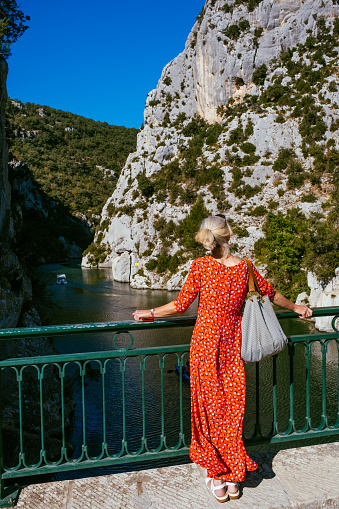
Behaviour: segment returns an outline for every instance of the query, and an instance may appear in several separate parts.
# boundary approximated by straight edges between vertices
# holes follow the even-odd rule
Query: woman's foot
[[[224,481],[207,477],[206,480],[206,485],[207,487],[218,501],[221,502],[226,502],[228,499],[228,495],[227,490],[224,485],[226,485]]]
[[[227,490],[228,494],[230,499],[238,499],[240,495],[239,486],[239,484],[235,482],[226,482]]]

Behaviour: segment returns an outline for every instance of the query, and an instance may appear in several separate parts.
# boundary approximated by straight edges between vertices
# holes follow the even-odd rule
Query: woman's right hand
[[[142,317],[146,317],[151,319],[152,317],[150,308],[149,310],[136,310],[133,314],[134,320],[139,322]]]

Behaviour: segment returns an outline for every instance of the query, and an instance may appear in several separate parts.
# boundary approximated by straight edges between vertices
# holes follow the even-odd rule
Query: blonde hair
[[[206,250],[212,251],[218,246],[223,246],[229,254],[229,248],[228,243],[230,238],[233,234],[231,229],[226,220],[225,216],[221,215],[217,215],[215,216],[210,216],[203,220],[199,230],[195,237],[196,242],[201,243]]]

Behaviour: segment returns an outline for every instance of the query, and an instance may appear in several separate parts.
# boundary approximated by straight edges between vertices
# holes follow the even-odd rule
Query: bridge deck
[[[205,471],[193,464],[184,465],[88,478],[25,486],[22,490],[16,507],[24,509],[136,509],[175,509],[180,508],[204,509],[212,507],[221,507],[219,503],[213,499],[205,487],[204,480]],[[339,442],[308,447],[297,448],[276,452],[256,454],[251,455],[261,464],[257,472],[249,473],[243,487],[243,494],[239,500],[227,502],[235,509],[252,509],[257,507],[263,509],[279,509],[296,508],[300,509],[339,508],[339,485],[338,481],[339,459]]]

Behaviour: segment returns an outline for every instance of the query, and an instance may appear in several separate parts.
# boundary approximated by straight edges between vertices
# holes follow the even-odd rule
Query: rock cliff
[[[11,209],[11,190],[8,178],[8,152],[6,140],[6,135],[5,112],[7,96],[6,88],[7,70],[7,64],[4,59],[0,59],[0,179],[1,185],[0,208],[0,250],[2,262],[0,268],[0,328],[14,327],[17,324],[24,305],[28,307],[32,297],[31,281],[24,270],[17,256],[12,250],[11,243],[15,234]]]
[[[20,248],[15,241],[20,225],[21,207],[17,204],[12,207],[11,195],[12,191],[8,177],[8,153],[6,140],[5,119],[5,112],[7,96],[6,89],[7,65],[4,59],[0,58],[0,179],[1,185],[0,208],[0,328],[10,328],[19,325],[26,327],[32,327],[40,325],[40,318],[32,303],[32,285],[31,280],[22,262],[14,251],[13,246],[20,252]],[[19,407],[17,389],[17,381],[14,375],[14,370],[5,369],[2,376],[3,438],[6,463],[13,461],[13,454],[17,449],[20,442]],[[40,437],[39,425],[41,417],[38,403],[32,396],[32,392],[37,383],[36,372],[31,371],[25,376],[24,389],[25,393],[22,411],[24,425],[23,432],[26,441],[26,451],[29,457],[34,449],[39,451]],[[60,386],[57,376],[45,376],[46,389],[45,394],[50,397],[48,410],[46,434],[46,443],[51,458],[55,459],[60,451],[60,427],[61,403]],[[47,338],[42,339],[18,340],[1,342],[0,349],[0,358],[46,355],[55,353],[53,346]],[[67,394],[65,394],[65,403],[66,425],[70,424],[74,403],[71,386],[67,377]],[[25,181],[18,178],[17,186],[25,185]],[[34,457],[34,463],[40,459]]]
[[[307,0],[300,2],[289,0],[259,0],[243,1],[207,0],[190,33],[183,52],[164,68],[157,87],[148,94],[144,115],[144,128],[138,135],[137,151],[129,156],[114,193],[104,206],[93,248],[100,256],[100,266],[110,266],[117,281],[129,282],[133,287],[179,289],[187,273],[193,252],[186,234],[192,232],[204,214],[225,211],[236,233],[233,239],[233,250],[241,256],[253,256],[253,245],[264,237],[263,228],[269,212],[285,214],[291,210],[298,210],[304,219],[327,221],[333,208],[335,187],[332,170],[321,165],[321,154],[336,154],[339,147],[339,95],[337,87],[338,7],[333,0]],[[93,250],[83,258],[83,267],[93,266]]]

